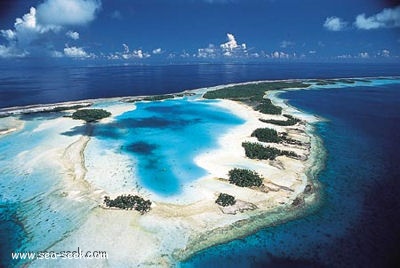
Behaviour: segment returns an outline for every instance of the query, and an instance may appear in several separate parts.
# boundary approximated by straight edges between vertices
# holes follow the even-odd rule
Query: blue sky
[[[199,61],[203,62],[228,61],[272,61],[276,60],[319,61],[388,61],[400,62],[400,1],[364,0],[183,0],[47,0],[25,1],[11,0],[0,2],[0,60],[8,58],[37,58],[87,60],[102,60],[116,62]]]

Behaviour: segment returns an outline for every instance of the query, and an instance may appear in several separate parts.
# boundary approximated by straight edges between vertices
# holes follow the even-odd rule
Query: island
[[[130,266],[134,265],[170,267],[206,248],[244,236],[266,227],[303,216],[318,208],[321,187],[316,179],[325,157],[323,146],[319,138],[314,132],[314,123],[322,119],[298,110],[281,100],[278,95],[283,90],[309,89],[333,86],[339,83],[369,85],[369,80],[347,78],[343,79],[293,80],[253,82],[190,90],[175,94],[117,98],[65,103],[57,105],[9,108],[0,111],[1,137],[11,137],[24,130],[24,124],[33,125],[28,119],[40,115],[40,123],[31,129],[31,133],[44,133],[53,139],[47,139],[48,144],[41,143],[32,153],[36,153],[35,165],[40,164],[56,170],[52,179],[56,186],[48,187],[51,191],[40,210],[49,211],[64,211],[73,225],[56,237],[46,230],[58,219],[58,215],[27,217],[23,223],[25,228],[31,230],[32,250],[45,250],[58,251],[77,247],[90,249],[94,247],[106,251],[109,257],[106,264],[104,260],[91,260],[91,265]],[[133,162],[123,153],[129,150],[135,152],[139,156],[147,154],[156,162],[158,146],[141,142],[135,142],[126,147],[116,144],[113,138],[124,138],[128,131],[118,128],[122,126],[133,130],[145,127],[158,133],[174,119],[174,109],[181,103],[183,108],[187,101],[212,106],[234,115],[243,121],[222,134],[213,133],[217,138],[216,147],[194,154],[193,162],[204,171],[204,175],[186,182],[179,182],[179,192],[173,195],[161,194],[148,190],[143,184],[135,166],[139,160]],[[136,112],[139,106],[147,102],[155,104],[139,112],[145,113],[155,110],[164,111],[168,116],[164,121],[155,117],[153,123],[145,124],[143,118],[133,119],[125,116]],[[98,137],[103,137],[109,149],[103,150]],[[41,267],[40,259],[29,263],[34,267]],[[172,101],[177,102],[167,108],[161,104]],[[109,128],[101,127],[111,123]]]

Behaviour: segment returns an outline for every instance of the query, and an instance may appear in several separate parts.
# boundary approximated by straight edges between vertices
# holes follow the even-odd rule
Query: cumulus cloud
[[[234,35],[229,33],[226,34],[226,35],[228,39],[228,42],[221,44],[220,46],[225,56],[232,56],[236,50],[236,52],[243,50],[241,51],[245,51],[247,46],[246,45],[245,43],[244,43],[240,45],[238,44]]]
[[[276,52],[271,53],[271,58],[280,59],[286,59],[290,58],[290,55],[286,53],[281,51],[280,52],[278,51],[274,51]]]
[[[67,0],[69,1],[61,0],[48,0],[38,6],[37,9],[38,13],[37,16],[39,23],[46,25],[58,25],[62,26],[73,25],[83,25],[88,23],[94,20],[96,13],[99,9],[101,5],[100,1],[94,0]]]
[[[379,13],[366,18],[366,14],[359,14],[356,18],[354,25],[359,29],[368,30],[382,28],[400,27],[400,6],[398,6],[394,8],[387,8],[383,10]]]
[[[7,30],[0,30],[1,35],[6,39],[9,41],[15,40],[16,38],[16,32],[13,31],[9,29]]]
[[[74,40],[78,40],[79,38],[80,37],[78,32],[72,31],[68,31],[67,33],[66,31],[66,36]]]
[[[143,59],[151,57],[151,55],[141,49],[133,50],[131,51],[128,45],[124,43],[123,45],[122,43],[123,48],[123,52],[116,52],[109,55],[108,58],[109,59],[117,60],[118,59],[125,59],[125,60],[137,58],[135,59]]]
[[[133,58],[137,58],[141,59],[150,57],[150,54],[147,53],[142,51],[143,50],[139,49],[137,50],[133,50],[131,54]]]
[[[390,56],[390,51],[386,49],[385,49],[381,51],[377,54],[382,57],[389,58]]]
[[[361,52],[360,54],[359,52],[359,57],[362,58],[369,58],[369,56],[370,58],[369,53],[365,52]]]
[[[343,21],[342,19],[338,17],[333,16],[331,17],[327,17],[323,25],[324,27],[330,31],[340,31],[344,29],[347,25],[347,22]]]
[[[244,42],[240,45],[238,44],[234,35],[230,33],[227,33],[227,36],[228,40],[226,43],[222,43],[220,46],[220,47],[222,50],[224,56],[231,56],[238,53],[242,52],[246,52],[247,46]]]
[[[64,52],[65,56],[73,58],[87,58],[92,57],[92,55],[87,53],[82,47],[78,47],[72,46],[74,47],[66,47],[64,48]]]
[[[29,55],[31,51],[40,51],[45,49],[41,42],[50,33],[59,33],[61,29],[73,25],[83,25],[93,20],[97,11],[100,7],[100,2],[96,0],[46,0],[36,8],[32,6],[28,12],[20,18],[16,18],[13,29],[0,30],[1,35],[6,39],[8,43],[2,45],[4,53],[0,54],[0,57],[4,57],[4,55],[17,57]],[[72,32],[66,35],[73,39],[79,38],[78,32]],[[8,50],[8,54],[4,52]]]
[[[209,44],[207,48],[199,48],[197,52],[197,57],[202,58],[215,58],[218,54],[216,47],[212,44]]]
[[[29,53],[25,51],[21,51],[14,48],[16,47],[0,45],[0,56],[1,58],[18,57],[24,57],[28,55]]]
[[[161,48],[157,48],[153,50],[152,53],[156,55],[164,53],[163,52]]]

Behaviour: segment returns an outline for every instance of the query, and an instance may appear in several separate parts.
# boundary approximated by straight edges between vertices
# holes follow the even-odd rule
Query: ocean
[[[389,267],[398,261],[399,252],[396,247],[400,238],[400,229],[396,218],[400,207],[399,135],[400,86],[387,84],[365,87],[354,87],[291,91],[281,94],[292,106],[327,119],[315,126],[327,152],[325,167],[319,176],[323,191],[323,198],[319,209],[304,217],[277,226],[266,228],[252,235],[204,250],[180,265],[187,267]],[[391,65],[278,63],[274,64],[227,65],[129,66],[89,67],[58,67],[24,68],[20,66],[0,67],[0,107],[5,107],[85,99],[134,95],[147,95],[177,92],[184,90],[238,82],[273,79],[351,77],[400,75],[399,65]],[[44,190],[39,188],[31,188],[31,184],[26,180],[12,191],[15,182],[9,179],[9,169],[18,164],[2,150],[0,158],[3,167],[7,167],[2,173],[2,193],[0,197],[0,266],[10,266],[9,252],[26,242],[23,229],[18,217],[22,202],[32,195],[36,197]],[[155,150],[153,140],[135,142],[121,148],[138,157],[144,151]],[[56,216],[38,232],[46,232],[45,228],[68,222],[72,227],[79,220],[64,214],[59,210]],[[27,137],[26,143],[21,145],[20,151],[27,150],[42,137],[36,134]],[[33,118],[28,122],[27,129],[37,127],[45,118]],[[226,120],[227,126],[241,122],[224,114],[224,119],[216,117],[215,121]],[[157,113],[161,112],[142,105],[143,113]],[[8,137],[2,137],[4,149],[14,141],[3,141]],[[38,199],[49,206],[56,206],[45,199]],[[37,241],[37,248],[49,241]],[[129,119],[129,114],[124,114],[120,119]],[[164,107],[164,111],[177,108],[171,107]],[[25,176],[27,171],[21,169],[21,175]],[[176,187],[166,191],[180,191]],[[189,113],[190,121],[195,116]],[[91,209],[88,205],[81,210]]]
[[[200,88],[232,83],[270,79],[321,78],[398,75],[400,64],[376,64],[312,63],[296,63],[238,64],[205,64],[183,65],[162,65],[158,66],[146,65],[116,66],[65,66],[49,65],[46,61],[29,65],[22,60],[15,63],[0,64],[0,108],[15,106],[35,104],[42,104],[96,98],[149,95],[179,92],[184,90]]]

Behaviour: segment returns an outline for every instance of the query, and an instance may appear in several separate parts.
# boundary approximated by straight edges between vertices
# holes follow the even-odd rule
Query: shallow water
[[[130,165],[134,166],[134,177],[128,178],[126,189],[133,186],[133,182],[138,181],[138,185],[153,193],[164,196],[179,195],[184,185],[207,174],[205,170],[197,166],[194,162],[194,158],[205,151],[210,150],[218,146],[218,137],[227,132],[229,128],[242,124],[244,121],[226,110],[213,105],[214,101],[192,101],[185,99],[177,99],[158,102],[144,102],[136,103],[136,109],[125,113],[117,117],[113,122],[96,126],[92,135],[93,143],[89,142],[88,149],[89,153],[88,157],[96,155],[96,157],[102,156],[101,152],[112,150],[116,153],[128,156],[131,160]],[[96,147],[94,151],[92,145]]]

